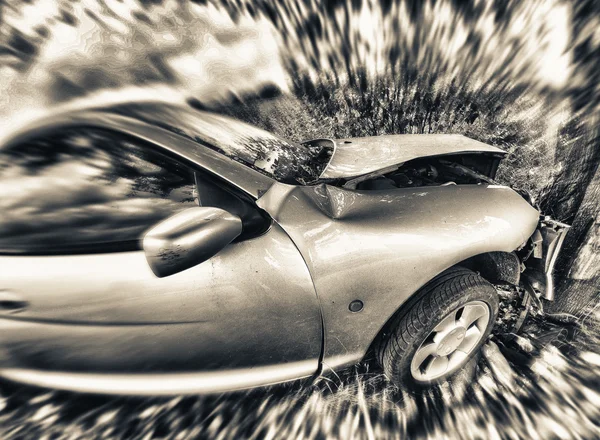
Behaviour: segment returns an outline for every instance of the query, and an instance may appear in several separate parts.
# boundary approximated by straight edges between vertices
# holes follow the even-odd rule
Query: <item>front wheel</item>
[[[393,321],[388,334],[383,336],[378,357],[386,375],[393,383],[423,387],[447,380],[461,369],[478,351],[485,342],[493,327],[498,310],[498,298],[495,288],[486,280],[472,271],[461,267],[455,267],[444,272],[426,285],[415,294],[416,301]]]

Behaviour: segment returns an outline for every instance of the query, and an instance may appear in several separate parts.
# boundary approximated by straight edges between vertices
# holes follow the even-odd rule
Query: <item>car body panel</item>
[[[258,368],[271,365],[300,362],[311,366],[304,374],[312,374],[317,371],[322,339],[320,306],[306,264],[290,239],[276,224],[268,232],[256,238],[231,244],[211,259],[183,272],[164,278],[158,278],[150,271],[143,251],[66,256],[0,256],[1,288],[26,302],[27,306],[17,313],[7,310],[0,312],[2,357],[1,367],[80,372],[205,372],[238,368]]]
[[[320,176],[321,179],[335,179],[342,178],[347,179],[364,175],[418,158],[432,156],[465,153],[482,153],[503,155],[507,154],[503,150],[469,138],[465,136],[453,134],[406,134],[402,135],[388,135],[332,140],[334,147],[333,155],[329,163]]]
[[[0,310],[0,376],[20,382],[78,391],[133,394],[162,394],[220,392],[271,384],[309,376],[323,369],[336,369],[360,361],[384,324],[419,288],[444,270],[471,257],[489,252],[512,252],[527,240],[537,227],[539,213],[514,191],[497,185],[453,185],[360,192],[324,184],[301,186],[284,184],[186,136],[140,120],[101,109],[85,109],[54,115],[32,124],[8,139],[7,146],[61,127],[97,127],[133,135],[214,174],[252,197],[276,222],[260,237],[233,243],[206,262],[180,273],[163,278],[154,277],[142,251],[56,256],[0,255],[0,300],[15,306]],[[458,135],[401,135],[336,140],[334,155],[320,177],[328,182],[367,175],[419,157],[469,153],[502,156],[504,151]],[[365,307],[357,313],[349,311],[349,303],[360,299]],[[265,166],[275,158],[266,155]]]
[[[226,370],[207,372],[170,373],[165,374],[147,373],[125,374],[111,374],[80,372],[43,371],[20,368],[5,368],[0,371],[1,377],[21,383],[51,388],[80,392],[124,395],[145,395],[150,396],[203,394],[228,392],[263,386],[268,386],[312,376],[310,372],[315,364],[311,361],[304,361],[253,368]]]
[[[274,218],[290,236],[303,255],[311,272],[321,304],[325,328],[324,366],[334,368],[354,363],[360,360],[384,324],[405,301],[423,285],[447,268],[475,255],[494,251],[511,252],[525,242],[537,226],[539,213],[510,188],[493,185],[459,185],[374,191],[351,191],[327,185],[311,187],[291,186],[277,183],[256,203]],[[365,308],[356,314],[349,311],[349,303],[361,299]]]

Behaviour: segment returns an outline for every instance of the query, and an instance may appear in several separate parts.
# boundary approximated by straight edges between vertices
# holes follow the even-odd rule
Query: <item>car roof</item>
[[[151,123],[124,111],[124,106],[137,104],[132,104],[76,108],[70,108],[32,121],[15,131],[0,144],[0,149],[22,142],[31,136],[54,130],[59,127],[80,127],[84,126],[114,130],[148,141],[174,154],[199,165],[256,198],[266,191],[275,182],[270,177],[219,152],[183,135]],[[169,111],[172,115],[197,114],[195,110],[184,107],[159,103],[155,104],[139,103],[149,111]],[[270,134],[255,127],[250,126],[234,119],[201,111],[200,115],[209,115],[211,120],[234,125],[239,130],[251,130],[254,135]]]

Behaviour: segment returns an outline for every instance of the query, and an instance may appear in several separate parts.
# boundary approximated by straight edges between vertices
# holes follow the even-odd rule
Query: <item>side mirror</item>
[[[147,232],[143,239],[143,247],[148,264],[156,276],[165,277],[182,271],[204,262],[216,254],[242,233],[242,223],[240,218],[221,209],[210,207],[195,207],[180,212],[166,219]]]

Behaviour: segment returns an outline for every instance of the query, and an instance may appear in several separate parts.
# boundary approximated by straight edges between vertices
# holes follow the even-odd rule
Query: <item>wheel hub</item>
[[[459,346],[464,338],[466,333],[466,329],[461,326],[457,326],[443,337],[438,344],[436,352],[437,356],[447,356],[454,352]]]
[[[487,304],[482,301],[472,301],[454,310],[442,319],[426,338],[415,353],[411,362],[411,374],[416,381],[426,383],[450,376],[465,364],[481,340],[490,321],[490,310]]]

